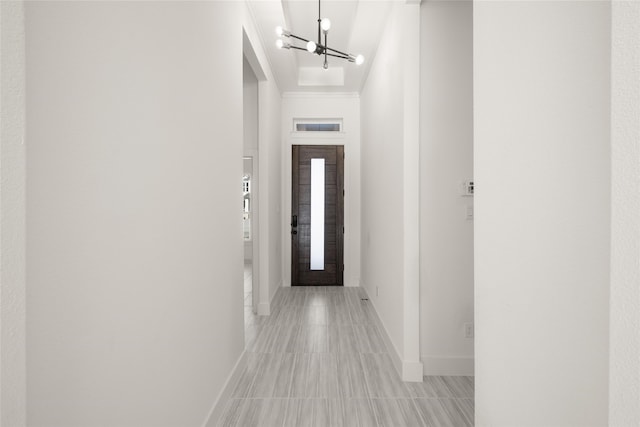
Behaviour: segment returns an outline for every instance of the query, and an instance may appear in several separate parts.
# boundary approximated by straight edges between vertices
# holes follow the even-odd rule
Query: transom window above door
[[[293,132],[342,132],[343,124],[342,119],[293,119]]]

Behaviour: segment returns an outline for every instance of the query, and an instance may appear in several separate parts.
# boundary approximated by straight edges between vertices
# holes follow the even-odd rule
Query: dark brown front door
[[[291,225],[292,247],[292,285],[343,285],[343,275],[344,191],[344,146],[292,146],[292,212]]]

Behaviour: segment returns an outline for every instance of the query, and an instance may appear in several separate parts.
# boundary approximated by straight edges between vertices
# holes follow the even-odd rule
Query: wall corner
[[[403,30],[404,85],[403,96],[403,280],[403,360],[413,360],[420,365],[420,379],[422,375],[422,365],[419,361],[420,353],[420,273],[419,239],[420,215],[420,207],[419,198],[415,196],[420,193],[419,135],[420,81],[420,3],[407,1],[402,14]],[[407,372],[417,372],[417,368],[412,364]],[[403,378],[405,370],[403,362]]]

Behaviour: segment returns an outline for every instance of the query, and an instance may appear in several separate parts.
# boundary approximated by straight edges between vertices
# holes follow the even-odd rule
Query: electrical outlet
[[[474,336],[474,327],[473,323],[465,323],[464,326],[464,334],[465,338],[473,338]]]

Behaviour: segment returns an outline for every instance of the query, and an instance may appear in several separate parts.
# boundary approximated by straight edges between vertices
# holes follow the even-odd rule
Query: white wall
[[[401,142],[403,138],[402,118],[403,110],[403,87],[402,70],[398,62],[401,54],[395,48],[401,43],[399,8],[394,7],[361,95],[362,145],[361,149],[362,213],[362,257],[361,265],[362,283],[375,307],[397,352],[401,354],[402,345],[403,275],[402,265],[403,259],[402,210],[403,198],[403,152]]]
[[[24,137],[25,131],[24,20],[23,2],[0,2],[0,122],[0,231],[0,418],[0,425],[20,427],[26,425],[25,319],[26,311],[25,268],[25,153]]]
[[[261,267],[260,271],[261,295],[259,314],[270,314],[270,303],[278,289],[283,285],[284,275],[282,267],[282,197],[282,142],[283,138],[280,125],[281,121],[282,98],[272,76],[268,80],[260,82],[259,91],[260,113],[260,176],[261,224],[266,224],[268,229],[262,228],[260,240]]]
[[[362,207],[362,281],[395,349],[395,362],[404,380],[422,381],[423,368],[419,356],[419,111],[419,46],[420,26],[419,1],[394,2],[377,52],[361,94],[362,151]]]
[[[640,3],[631,1],[627,2],[612,2],[612,181],[612,208],[610,320],[609,425],[613,427],[640,425],[640,215],[640,117]]]
[[[473,207],[473,197],[461,197],[459,184],[473,178],[473,3],[469,1],[428,1],[421,4],[421,102],[420,125],[421,132],[420,153],[420,246],[421,268],[420,306],[421,310],[420,327],[421,357],[426,375],[473,375],[473,339],[464,336],[464,323],[473,323],[473,221],[467,219],[467,207]]]
[[[476,426],[600,426],[607,425],[610,203],[610,2],[506,2],[475,2],[474,6],[475,214]]]
[[[283,194],[284,205],[282,217],[283,255],[283,275],[285,286],[291,286],[291,239],[290,235],[291,211],[291,169],[292,145],[345,145],[345,178],[344,218],[345,222],[344,249],[344,286],[359,286],[360,278],[360,100],[357,94],[285,93],[283,97],[282,112],[282,132],[284,143],[282,149]],[[302,135],[293,131],[293,119],[343,119],[343,132],[334,135],[310,133]]]
[[[185,426],[202,425],[243,349],[241,201],[242,149],[242,47],[241,10],[236,2],[153,2],[149,3],[35,2],[26,4],[27,66],[27,359],[28,421],[30,425],[64,426],[86,425]]]
[[[244,123],[243,134],[244,150],[258,150],[258,139],[259,135],[258,128],[258,80],[249,63],[244,57],[243,60],[243,111]]]

